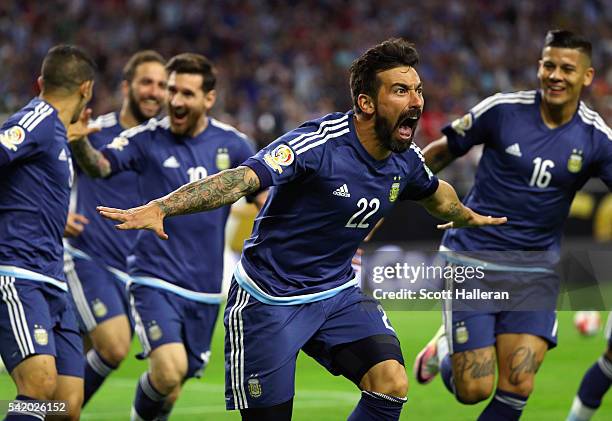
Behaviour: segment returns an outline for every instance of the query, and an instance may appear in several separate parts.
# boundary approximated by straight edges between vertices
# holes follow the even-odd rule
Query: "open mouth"
[[[171,113],[171,116],[174,123],[179,124],[180,124],[186,121],[188,113],[188,110],[184,109],[173,109]]]
[[[555,86],[548,86],[547,88],[548,92],[552,95],[558,95],[564,92],[565,92],[565,87],[561,86],[553,85]]]
[[[411,140],[414,134],[420,117],[420,113],[416,114],[412,114],[405,117],[398,123],[397,127],[397,131],[401,139],[406,141]]]

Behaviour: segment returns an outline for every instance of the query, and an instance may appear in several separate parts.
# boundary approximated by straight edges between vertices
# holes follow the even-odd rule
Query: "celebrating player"
[[[343,374],[363,391],[360,401],[349,419],[397,420],[406,400],[407,382],[400,345],[394,330],[378,302],[364,295],[357,285],[350,262],[361,241],[397,200],[417,200],[432,213],[459,226],[475,226],[504,223],[505,219],[484,217],[463,206],[450,185],[437,179],[425,166],[420,150],[411,143],[423,108],[422,83],[415,69],[419,57],[412,44],[402,39],[390,39],[368,50],[352,64],[350,81],[354,111],[331,114],[309,122],[282,136],[238,167],[186,185],[172,193],[138,208],[127,210],[100,207],[102,215],[121,222],[119,229],[146,228],[155,231],[160,238],[173,238],[164,231],[163,222],[166,217],[214,209],[232,203],[241,197],[271,186],[270,195],[255,224],[251,238],[247,240],[231,286],[224,319],[226,331],[226,404],[228,409],[239,409],[244,420],[286,420],[291,418],[296,357],[301,348],[334,374]],[[169,220],[168,225],[189,223],[183,218]]]
[[[76,211],[90,222],[80,235],[70,237],[66,251],[69,256],[65,266],[66,276],[82,327],[90,338],[92,345],[86,356],[84,406],[109,374],[118,367],[128,353],[131,341],[131,326],[127,292],[126,294],[127,266],[126,259],[136,238],[135,233],[116,235],[113,225],[96,214],[95,207],[101,203],[115,203],[119,206],[135,206],[141,203],[138,190],[138,174],[134,171],[125,171],[106,179],[91,179],[77,169],[77,200]],[[89,134],[89,139],[93,147],[99,149],[108,144],[124,130],[138,125],[159,114],[165,101],[166,89],[166,78],[165,61],[157,52],[146,50],[134,54],[125,65],[121,87],[123,98],[121,110],[98,117],[89,126],[100,128],[99,132]]]
[[[92,95],[95,64],[87,54],[75,46],[63,45],[51,48],[44,59],[38,83],[42,93],[3,123],[0,139],[0,287],[1,294],[0,309],[1,356],[17,387],[17,401],[27,401],[35,399],[56,399],[68,401],[67,408],[71,419],[78,419],[83,396],[83,365],[82,346],[77,323],[70,301],[63,271],[63,255],[62,236],[67,217],[73,173],[70,152],[67,141],[67,128],[78,119]],[[45,417],[44,411],[10,412],[5,420],[39,420]]]
[[[508,212],[509,222],[502,227],[485,227],[473,230],[450,230],[443,236],[442,247],[454,251],[534,251],[558,261],[562,229],[574,195],[590,177],[598,176],[612,189],[612,132],[599,115],[580,101],[581,90],[591,84],[594,74],[591,64],[591,43],[582,37],[565,30],[553,30],[546,35],[538,70],[540,90],[493,95],[472,108],[469,113],[443,129],[444,137],[429,145],[424,152],[426,161],[436,173],[477,144],[484,144],[484,151],[477,170],[475,183],[466,200],[466,204],[481,213]],[[428,383],[440,369],[445,384],[462,403],[472,404],[488,399],[494,389],[496,361],[499,373],[495,395],[478,420],[518,420],[534,386],[534,377],[548,350],[556,345],[556,314],[552,309],[539,308],[532,311],[453,311],[445,326],[419,355],[415,364],[415,374],[420,383]],[[517,266],[488,272],[506,285],[545,276],[554,284],[553,275],[545,275],[550,267],[535,267],[517,262]],[[556,302],[556,295],[539,299]],[[462,253],[453,253],[461,261]],[[490,268],[490,262],[482,262]]]
[[[132,414],[133,419],[153,420],[157,417],[167,417],[184,381],[191,377],[199,377],[210,357],[210,342],[217,317],[221,295],[225,223],[229,212],[229,206],[212,212],[173,220],[167,229],[172,238],[167,242],[157,239],[153,233],[143,232],[138,235],[128,265],[131,278],[130,297],[138,335],[143,348],[142,357],[149,357],[149,372],[142,375],[138,384]],[[93,148],[86,138],[75,139],[71,144],[78,162],[90,175],[103,177],[129,170],[137,172],[139,188],[143,199],[150,200],[191,181],[195,182],[217,172],[237,166],[253,153],[253,148],[244,135],[232,127],[207,116],[216,99],[216,72],[211,63],[201,55],[187,53],[176,56],[168,62],[167,104],[169,117],[160,120],[152,119],[147,123],[125,131],[104,149],[102,153]]]

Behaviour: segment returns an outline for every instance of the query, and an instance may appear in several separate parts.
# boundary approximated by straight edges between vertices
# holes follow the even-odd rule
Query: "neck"
[[[128,129],[136,126],[142,124],[134,116],[130,109],[128,101],[124,101],[121,108],[119,115],[119,123],[123,128]]]
[[[208,124],[208,118],[206,114],[204,114],[199,118],[198,122],[191,133],[189,135],[194,138],[200,134],[207,128]]]
[[[555,128],[561,126],[569,122],[573,117],[577,109],[579,99],[578,99],[569,103],[558,106],[552,105],[542,100],[540,104],[540,113],[543,121],[548,128]]]
[[[66,129],[70,126],[72,118],[79,101],[74,95],[64,96],[41,93],[39,97],[48,103],[55,108],[58,113],[58,118],[63,124]]]
[[[383,146],[381,141],[377,137],[375,130],[374,116],[364,116],[366,115],[356,113],[354,119],[355,128],[358,139],[366,151],[376,160],[382,160],[388,158],[392,152]]]

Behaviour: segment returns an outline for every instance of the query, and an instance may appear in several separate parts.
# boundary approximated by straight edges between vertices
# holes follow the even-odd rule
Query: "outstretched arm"
[[[106,177],[110,175],[111,171],[110,162],[105,158],[103,154],[92,146],[87,137],[90,134],[100,130],[99,128],[87,126],[91,115],[91,109],[85,109],[77,122],[70,125],[67,132],[68,139],[73,154],[82,170],[90,177]]]
[[[116,227],[123,230],[132,229],[148,229],[154,231],[162,239],[169,238],[163,229],[163,221],[165,217],[188,214],[215,209],[233,203],[242,197],[260,189],[260,180],[254,171],[244,165],[239,167],[223,171],[198,181],[187,184],[162,198],[156,199],[143,206],[126,210],[103,207],[97,207],[102,216],[120,222]]]
[[[430,143],[423,149],[423,153],[426,165],[436,174],[450,164],[456,157],[449,150],[447,137],[444,136],[439,139]]]
[[[487,225],[498,225],[503,224],[508,221],[506,217],[500,217],[483,216],[473,211],[462,204],[452,186],[440,179],[438,188],[434,194],[418,202],[431,214],[436,217],[450,222],[438,225],[437,229],[444,229],[482,226]]]

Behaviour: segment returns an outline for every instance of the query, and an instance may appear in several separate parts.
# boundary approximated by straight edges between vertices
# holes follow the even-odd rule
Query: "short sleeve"
[[[442,129],[442,133],[447,137],[449,150],[453,155],[458,157],[466,154],[474,145],[485,143],[495,128],[499,112],[499,107],[495,107],[497,103],[496,99],[502,94],[497,94],[484,100],[474,107],[466,114],[450,123]]]
[[[600,148],[598,163],[596,170],[596,174],[606,185],[611,192],[612,190],[612,138],[602,140],[602,147]]]
[[[407,153],[411,170],[406,184],[399,196],[400,200],[410,200],[415,201],[423,199],[430,196],[435,193],[439,185],[439,180],[426,165],[420,148],[412,143],[410,150]]]
[[[245,138],[239,138],[234,149],[232,159],[232,167],[237,167],[249,158],[255,154],[255,150],[254,143],[251,139]]]
[[[335,120],[330,120],[309,122],[282,136],[260,151],[254,156],[246,160],[242,165],[248,166],[258,175],[262,190],[272,185],[280,185],[288,183],[300,178],[317,172],[321,163],[321,152],[323,148],[319,147],[329,138],[348,133],[348,116],[345,116]]]
[[[124,171],[129,171],[142,172],[146,161],[144,143],[148,141],[151,136],[151,131],[147,130],[132,136],[128,131],[123,132],[100,150],[111,164],[111,170],[113,174]]]
[[[28,132],[18,124],[6,126],[0,130],[0,166],[4,166],[18,160],[30,157],[39,152],[40,146],[35,136],[32,132]]]

